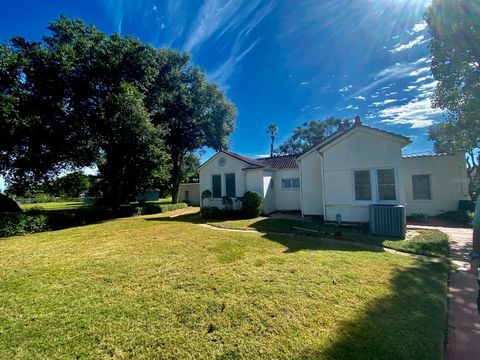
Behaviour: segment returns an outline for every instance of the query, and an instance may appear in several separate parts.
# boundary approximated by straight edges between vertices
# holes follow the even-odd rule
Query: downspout
[[[302,163],[300,159],[300,194],[301,210],[301,214],[302,220],[304,217],[303,199],[303,187],[302,172],[303,174]]]
[[[323,203],[324,219],[325,224],[327,221],[327,210],[325,198],[326,198],[325,187],[325,178],[324,161],[324,157],[319,151],[317,152],[322,162],[322,191]]]

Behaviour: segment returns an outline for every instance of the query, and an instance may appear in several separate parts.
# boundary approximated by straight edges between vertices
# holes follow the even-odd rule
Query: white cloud
[[[428,41],[429,40],[426,40],[424,35],[420,35],[415,38],[415,39],[410,41],[406,44],[403,44],[399,43],[395,45],[393,49],[389,50],[392,53],[396,53],[404,51],[413,48],[413,47],[424,43]]]
[[[428,72],[430,71],[430,67],[428,65],[427,67],[423,67],[410,72],[408,75],[411,76],[417,76],[426,72]]]
[[[317,110],[318,110],[324,107],[321,106],[316,106],[312,109]]]
[[[345,86],[339,89],[339,93],[340,92],[342,93],[347,92],[352,89],[353,85],[348,85],[346,86]]]
[[[271,1],[263,5],[260,0],[251,1],[241,0],[232,0],[226,3],[220,0],[206,0],[202,6],[197,17],[194,21],[190,33],[185,42],[184,49],[191,50],[201,47],[203,43],[211,39],[215,36],[217,39],[224,34],[233,30],[236,31],[235,40],[227,42],[231,45],[229,57],[225,60],[215,69],[209,71],[209,76],[213,81],[218,82],[224,87],[227,80],[234,71],[236,66],[258,43],[260,39],[250,42],[250,33],[273,9],[275,5],[275,1]]]
[[[423,31],[424,30],[428,27],[428,23],[427,25],[426,21],[422,21],[422,22],[415,24],[414,26],[409,33],[410,34],[411,34]]]
[[[401,36],[397,35],[395,36],[393,36],[392,39],[397,39]]]
[[[363,101],[367,99],[363,96],[360,95],[358,96],[353,97],[358,100],[363,100]]]
[[[407,86],[407,88],[402,91],[406,92],[409,92],[417,88],[417,86],[416,86],[411,85]]]
[[[248,48],[241,53],[230,56],[227,60],[214,70],[208,73],[210,80],[219,83],[223,85],[229,77],[234,70],[237,63],[241,61],[243,57],[247,55],[258,43],[259,39],[255,40]]]
[[[373,102],[370,106],[378,107],[383,106],[384,106],[390,103],[396,102],[399,100],[395,99],[384,99],[386,100],[375,102]]]
[[[428,92],[430,95],[432,92],[436,87],[438,83],[438,81],[434,80],[432,82],[420,85],[417,90],[420,92]]]
[[[301,84],[299,85],[304,86],[309,84],[309,82],[307,81],[303,81],[299,83]]]
[[[384,123],[396,125],[410,125],[411,128],[422,128],[431,126],[435,121],[431,117],[436,117],[442,114],[441,110],[432,108],[431,102],[429,98],[420,99],[416,98],[405,104],[382,109],[378,113],[378,117],[382,118],[381,122]]]
[[[153,11],[156,12],[157,12],[158,8],[155,4],[152,8]]]
[[[427,80],[433,79],[433,76],[431,75],[427,75],[429,76],[424,76],[416,79],[415,82],[415,83],[419,83],[423,82]]]
[[[389,96],[398,94],[398,92],[395,91],[385,94],[385,96]]]

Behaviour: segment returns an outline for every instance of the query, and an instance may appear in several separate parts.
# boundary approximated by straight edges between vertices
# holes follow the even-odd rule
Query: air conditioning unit
[[[398,205],[388,205],[374,204],[370,206],[369,211],[370,231],[372,235],[381,236],[388,236],[392,237],[405,238],[406,228],[406,218],[404,206]]]

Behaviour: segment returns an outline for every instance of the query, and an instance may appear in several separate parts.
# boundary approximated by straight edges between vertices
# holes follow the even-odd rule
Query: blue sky
[[[415,142],[404,150],[407,154],[432,150],[432,144],[427,141],[428,126],[442,119],[441,111],[431,108],[429,96],[436,85],[429,70],[428,31],[422,17],[428,2],[423,0],[302,0],[297,1],[277,0],[99,0],[93,1],[19,0],[0,3],[0,42],[6,42],[11,35],[23,35],[30,39],[39,39],[46,31],[46,26],[61,14],[83,19],[107,33],[119,32],[123,35],[129,34],[157,47],[167,46],[191,52],[194,62],[204,68],[211,81],[218,82],[238,108],[237,128],[231,139],[231,150],[252,156],[261,156],[269,152],[269,137],[265,132],[269,122],[276,122],[280,128],[277,143],[284,141],[295,127],[306,121],[332,116],[344,118],[360,115],[365,123],[409,136]]]

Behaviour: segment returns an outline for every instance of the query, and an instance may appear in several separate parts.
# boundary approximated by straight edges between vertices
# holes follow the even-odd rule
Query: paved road
[[[424,228],[435,228],[445,233],[449,236],[451,247],[451,256],[454,263],[458,266],[458,270],[451,275],[449,286],[448,333],[447,360],[480,360],[480,315],[477,310],[476,299],[478,288],[473,276],[470,272],[469,259],[468,255],[472,248],[472,229],[460,228],[444,223],[429,223],[430,226],[417,226]]]

